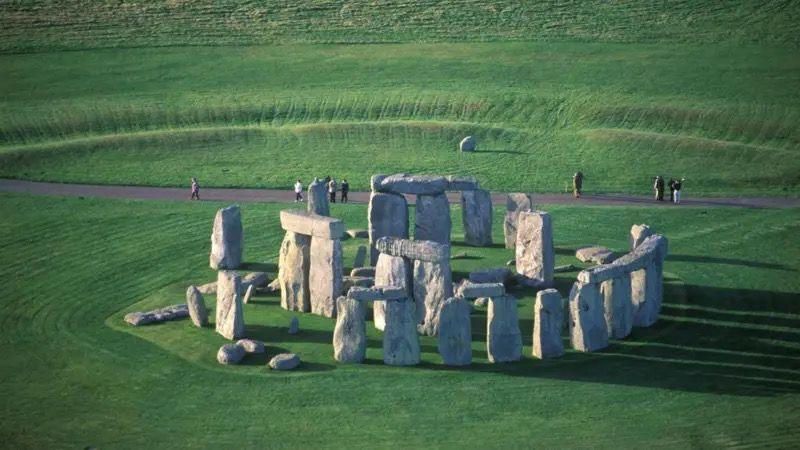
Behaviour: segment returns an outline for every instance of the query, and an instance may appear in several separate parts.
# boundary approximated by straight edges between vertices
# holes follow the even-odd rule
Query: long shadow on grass
[[[725,258],[702,256],[692,255],[670,254],[667,258],[668,261],[673,261],[690,262],[716,264],[731,265],[735,265],[749,267],[770,269],[796,272],[796,269],[790,267],[782,264],[772,263],[767,263],[750,260],[746,260],[733,258]]]

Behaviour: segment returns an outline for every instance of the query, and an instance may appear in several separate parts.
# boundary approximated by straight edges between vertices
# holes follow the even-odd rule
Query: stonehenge
[[[316,178],[308,185],[307,201],[307,208],[308,212],[324,216],[330,216],[329,205],[329,201],[326,183],[318,178]]]
[[[518,217],[516,246],[515,250],[516,260],[516,267],[519,281],[524,285],[537,288],[547,288],[553,285],[554,276],[555,254],[553,239],[553,232],[551,219],[548,213],[540,211],[525,211],[520,213]]]
[[[241,281],[240,276],[234,271],[222,270],[218,272],[215,331],[228,339],[238,339],[244,336],[244,316],[240,285]]]
[[[284,309],[303,312],[309,312],[311,308],[309,284],[310,256],[310,245],[311,237],[306,235],[287,231],[281,245],[279,252],[279,272],[278,277],[281,295],[281,305]]]
[[[452,225],[451,220],[449,202],[444,192],[433,195],[417,195],[414,231],[414,239],[420,241],[425,240],[437,242],[444,244],[449,244]]]
[[[409,234],[408,203],[402,194],[374,192],[370,194],[370,200],[368,208],[368,219],[369,225],[368,229],[370,246],[370,264],[374,266],[377,262],[378,254],[375,244],[380,237],[388,236],[402,238],[408,238]]]
[[[580,247],[576,252],[576,258],[582,262],[592,262],[596,264],[606,264],[612,262],[614,258],[614,253],[605,247],[597,246]]]
[[[299,356],[293,353],[282,353],[275,356],[270,360],[268,364],[271,369],[276,370],[291,370],[297,367],[301,362]]]
[[[213,228],[211,238],[210,267],[215,270],[224,269],[236,269],[242,264],[243,244],[243,230],[239,205],[232,205],[218,210],[213,223]]]
[[[467,190],[461,192],[462,219],[464,230],[464,235],[465,243],[469,245],[483,247],[492,245],[492,203],[489,191],[481,189]]]
[[[418,364],[420,360],[420,345],[413,310],[414,306],[409,298],[386,301],[385,310],[385,326],[383,340],[383,360],[385,364],[401,366]]]
[[[374,281],[376,285],[385,286],[395,286],[405,289],[407,298],[413,299],[413,291],[412,268],[411,261],[401,256],[395,256],[385,253],[381,253],[378,258],[375,268],[375,277]],[[373,301],[373,321],[376,328],[383,331],[385,327],[384,307],[385,308],[384,302],[380,300]]]
[[[451,297],[442,304],[439,317],[440,322],[438,340],[438,350],[444,364],[450,366],[462,366],[471,364],[472,358],[472,343],[470,313],[470,306],[463,297]]]
[[[492,363],[498,363],[518,361],[522,358],[522,343],[517,311],[517,300],[512,296],[506,295],[495,297],[490,297],[488,302],[486,344],[488,360]]]
[[[510,249],[514,249],[516,245],[518,217],[520,213],[532,210],[532,202],[531,198],[528,194],[520,193],[511,193],[507,194],[506,209],[503,226],[504,230],[505,248]]]
[[[542,290],[537,293],[534,308],[534,321],[532,341],[532,356],[542,359],[558,357],[564,354],[564,349],[561,334],[564,321],[562,299],[557,290],[553,289]]]
[[[349,296],[346,297],[342,296],[337,299],[337,315],[333,338],[334,357],[336,361],[346,363],[360,363],[365,359],[367,340],[366,335],[365,310],[363,301]]]
[[[577,281],[573,286],[569,296],[569,319],[570,339],[573,349],[585,352],[590,352],[605,348],[608,344],[608,334],[607,325],[605,321],[604,304],[600,296],[599,284],[585,283]]]

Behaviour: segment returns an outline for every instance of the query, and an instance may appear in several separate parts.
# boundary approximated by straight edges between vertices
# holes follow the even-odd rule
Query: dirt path
[[[72,184],[24,181],[8,179],[0,179],[0,192],[76,197],[88,197],[160,200],[188,200],[189,194],[188,188],[174,188]],[[676,207],[666,202],[657,202],[648,197],[625,195],[586,195],[578,200],[567,194],[534,194],[534,202],[542,204],[601,205],[639,205],[665,207]],[[246,202],[293,202],[295,193],[287,190],[211,188],[203,188],[200,193],[203,200]],[[765,208],[789,208],[800,207],[800,199],[763,197],[735,198],[690,198],[682,201],[681,206]],[[350,203],[367,203],[369,199],[369,192],[350,192]],[[505,193],[492,193],[493,204],[505,205]],[[458,193],[448,193],[450,200],[455,203],[460,201]],[[414,201],[413,196],[409,196],[410,202]]]

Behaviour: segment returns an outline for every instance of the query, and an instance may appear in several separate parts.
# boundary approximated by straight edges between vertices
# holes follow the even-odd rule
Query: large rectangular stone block
[[[404,196],[397,194],[372,192],[368,208],[368,228],[370,247],[370,265],[376,265],[378,257],[378,251],[375,246],[377,241],[383,237],[409,238],[408,204]]]
[[[312,183],[309,184],[306,202],[307,200],[307,210],[311,213],[323,216],[330,216],[329,204],[329,200],[326,183],[322,180],[315,178]]]
[[[306,211],[298,210],[282,210],[280,213],[281,226],[284,230],[306,235],[328,239],[340,239],[343,235],[345,231],[344,223],[339,219],[323,216]]]
[[[312,236],[310,248],[310,259],[309,282],[311,306],[312,313],[326,317],[336,317],[336,300],[342,291],[343,261],[341,241],[337,239],[326,239]]]
[[[394,300],[407,298],[407,293],[405,287],[395,286],[379,286],[378,285],[371,287],[351,287],[347,294],[347,297],[364,302],[380,300]]]
[[[663,261],[666,256],[668,245],[668,241],[664,236],[658,235],[652,235],[646,239],[633,250],[627,254],[622,256],[611,263],[589,268],[582,271],[578,274],[578,280],[585,283],[599,283],[613,278],[617,278],[634,271],[640,270],[656,261]]]
[[[473,283],[468,281],[464,281],[458,286],[457,295],[466,298],[495,297],[505,295],[505,286],[501,283]]]
[[[377,190],[381,192],[388,192],[400,194],[431,195],[443,194],[449,185],[448,181],[444,176],[422,175],[414,175],[401,173],[387,176],[381,179]]]
[[[243,305],[242,298],[240,294],[240,286],[241,280],[239,275],[234,271],[223,270],[218,272],[216,309],[215,316],[215,331],[228,339],[238,339],[244,336],[245,329],[243,311]]]
[[[417,260],[429,262],[440,262],[449,261],[450,257],[450,246],[432,241],[413,240],[390,237],[382,237],[376,243],[376,247],[380,253],[384,253],[389,255],[403,257],[413,260]]]
[[[453,290],[452,277],[449,260],[441,263],[426,262],[417,260],[414,264],[413,289],[415,303],[417,310],[417,319],[422,319],[419,331],[430,336],[436,336],[438,332],[439,311],[442,303],[447,299],[453,296]]]
[[[627,337],[630,333],[633,325],[633,310],[631,280],[631,276],[623,275],[623,276],[604,281],[600,286],[600,293],[603,298],[604,304],[604,311],[608,333],[611,338],[620,339]]]
[[[211,238],[210,267],[215,270],[220,269],[236,269],[241,265],[243,253],[243,230],[240,209],[238,205],[233,205],[218,210],[214,220]]]
[[[497,363],[519,361],[522,357],[522,343],[517,311],[517,301],[514,297],[507,295],[489,299],[487,313],[487,357],[491,363]]]
[[[573,349],[584,352],[590,352],[602,349],[608,346],[608,331],[605,319],[604,305],[598,284],[575,282],[570,293],[569,302],[569,318],[570,338]]]
[[[293,311],[311,312],[311,305],[309,285],[310,259],[311,236],[287,231],[279,251],[279,272],[278,277],[281,294],[281,306],[285,309]]]
[[[448,298],[441,307],[438,343],[438,349],[444,364],[451,366],[461,366],[471,364],[472,356],[471,337],[470,306],[464,298]]]
[[[420,347],[413,310],[414,307],[410,299],[386,301],[386,323],[383,340],[383,359],[385,364],[401,366],[418,364],[420,360]]]
[[[406,296],[413,304],[413,291],[412,268],[411,261],[405,258],[398,256],[393,256],[385,253],[381,253],[375,267],[375,283],[380,286],[394,286],[403,288],[406,292]],[[373,301],[373,320],[374,324],[377,329],[383,330],[385,326],[385,301]],[[416,316],[416,308],[414,305],[415,311]]]
[[[508,249],[514,249],[516,245],[517,233],[518,217],[521,212],[532,211],[532,201],[530,195],[522,193],[509,193],[507,197],[506,206],[506,212],[504,220],[504,229],[505,247]]]
[[[516,247],[516,269],[520,280],[524,285],[540,288],[553,286],[554,277],[555,255],[551,217],[548,213],[541,211],[520,212],[518,224]]]
[[[661,306],[661,300],[659,297],[661,290],[661,284],[663,281],[655,264],[651,264],[643,269],[632,272],[630,276],[632,297],[633,313],[634,314],[633,325],[637,327],[648,327],[652,325],[657,321]]]
[[[449,202],[445,194],[433,195],[417,195],[416,202],[414,236],[414,240],[428,240],[438,242],[444,244],[449,244],[452,227]]]
[[[483,190],[472,190],[462,192],[461,198],[462,210],[462,219],[464,230],[464,238],[466,244],[474,246],[484,247],[492,245],[492,206],[491,197],[489,191]]]
[[[532,355],[540,359],[558,357],[564,354],[563,342],[561,336],[564,322],[563,313],[563,306],[561,297],[557,290],[553,289],[542,290],[537,293],[534,309],[534,323],[532,341]]]

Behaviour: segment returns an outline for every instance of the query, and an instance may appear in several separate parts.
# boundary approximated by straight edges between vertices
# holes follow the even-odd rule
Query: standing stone
[[[634,319],[633,326],[640,327],[648,327],[656,322],[660,311],[660,301],[658,300],[659,290],[658,284],[661,282],[655,264],[652,263],[643,269],[631,272],[630,278],[631,284],[631,291]]]
[[[379,255],[375,269],[375,285],[380,286],[393,286],[406,288],[409,300],[413,299],[413,286],[411,262],[405,258],[381,253],[383,254]],[[385,301],[377,300],[373,302],[373,318],[374,326],[380,330],[385,330]]]
[[[416,201],[415,227],[414,232],[414,240],[427,240],[446,244],[450,244],[451,225],[451,221],[449,201],[444,193],[435,195],[418,195]]]
[[[290,325],[288,329],[288,333],[291,334],[297,334],[299,331],[299,321],[297,317],[293,316],[290,321]]]
[[[354,260],[353,267],[356,268],[363,267],[365,266],[367,251],[367,247],[361,244],[357,249],[357,251]]]
[[[419,339],[416,328],[416,322],[413,316],[413,303],[408,299],[386,301],[385,311],[386,323],[383,341],[383,359],[385,364],[399,366],[419,364],[420,359],[420,348]]]
[[[517,273],[521,275],[520,280],[524,285],[539,288],[549,287],[553,285],[554,277],[555,256],[551,218],[548,213],[540,211],[521,212],[518,218],[516,252],[516,265]]]
[[[365,308],[362,301],[342,296],[337,299],[337,317],[333,337],[334,357],[337,361],[347,363],[359,363],[364,360],[366,352]]]
[[[190,317],[194,325],[198,327],[203,327],[208,325],[208,315],[202,295],[196,286],[192,285],[187,289],[186,296],[187,307],[189,312]]]
[[[311,259],[309,273],[309,284],[312,313],[326,317],[336,317],[336,299],[342,291],[343,263],[341,242],[337,239],[326,239],[312,236],[310,248]]]
[[[373,192],[370,197],[368,209],[370,252],[370,264],[374,266],[378,258],[378,252],[375,247],[375,242],[380,238],[386,236],[404,238],[408,238],[409,233],[408,205],[404,196],[392,193],[381,193]]]
[[[621,339],[626,337],[630,334],[633,324],[633,310],[631,280],[630,276],[623,276],[601,282],[600,293],[602,296],[604,304],[604,314],[609,336],[616,339]]]
[[[569,300],[569,324],[571,345],[576,350],[584,352],[590,352],[602,349],[608,346],[608,332],[605,318],[603,301],[601,297],[598,284],[576,281],[571,289]]]
[[[508,249],[514,249],[516,244],[518,217],[520,213],[532,210],[532,202],[531,198],[528,194],[520,193],[509,193],[507,197],[506,206],[506,212],[504,220],[504,227],[505,247]]]
[[[470,307],[466,299],[453,297],[446,300],[442,305],[439,320],[438,350],[445,365],[454,366],[470,365],[472,360]]]
[[[648,225],[642,224],[636,225],[636,224],[631,227],[630,233],[630,237],[629,239],[630,249],[633,250],[637,247],[649,236],[653,235],[652,231]]]
[[[492,205],[490,193],[486,190],[479,189],[462,192],[461,200],[462,208],[462,218],[464,230],[464,236],[466,244],[475,246],[484,247],[492,245]]]
[[[461,140],[459,145],[460,151],[465,152],[472,152],[476,150],[476,141],[473,136],[467,136]]]
[[[231,205],[231,206],[218,210],[215,217],[211,239],[210,267],[215,270],[224,269],[236,269],[241,265],[243,249],[243,230],[239,205]]]
[[[307,198],[307,211],[324,216],[330,216],[329,205],[329,200],[326,183],[322,180],[315,178],[313,182],[309,184]]]
[[[373,190],[384,192],[389,192],[401,194],[428,195],[435,195],[444,193],[450,184],[447,178],[442,176],[428,175],[416,175],[400,173],[387,176],[373,176],[372,180]],[[375,184],[376,180],[380,183],[376,186]]]
[[[216,319],[215,328],[216,332],[228,339],[239,339],[245,335],[242,299],[240,295],[240,277],[235,271],[219,271],[217,285]]]
[[[560,295],[557,290],[553,289],[538,291],[534,308],[534,323],[532,343],[533,348],[532,353],[533,356],[541,359],[558,357],[564,354],[564,349],[561,335],[564,322],[562,300]]]
[[[309,286],[310,256],[311,237],[306,235],[287,231],[279,252],[279,272],[278,276],[281,292],[281,304],[282,308],[293,311],[307,312],[311,311],[311,306]]]
[[[439,313],[442,303],[447,299],[453,296],[452,276],[449,261],[438,263],[427,262],[414,260],[413,285],[414,299],[417,310],[416,315],[417,323],[421,322],[420,332],[430,336],[436,336],[438,332]]]
[[[489,299],[487,314],[487,355],[490,362],[495,363],[518,361],[522,358],[522,341],[519,327],[517,309],[517,300],[512,296],[506,295]]]

